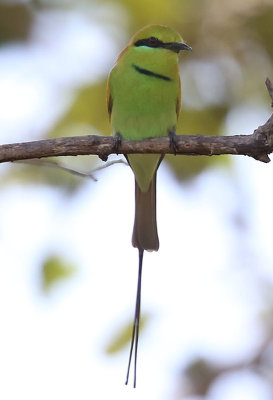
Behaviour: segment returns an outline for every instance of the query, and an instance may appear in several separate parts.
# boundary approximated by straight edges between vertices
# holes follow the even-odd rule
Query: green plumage
[[[113,104],[111,120],[114,133],[119,132],[123,138],[130,140],[140,140],[146,138],[166,136],[170,130],[174,130],[177,122],[177,109],[180,102],[180,80],[178,70],[178,53],[165,49],[130,45],[120,56],[117,63],[111,72],[109,79],[110,92]],[[157,167],[160,156],[150,155],[130,155],[128,158],[135,175],[138,184],[142,191],[148,191],[150,183]],[[181,41],[180,36],[169,28],[159,27],[156,38],[164,37],[164,42]],[[155,75],[149,75],[140,72],[136,68],[149,71]],[[144,37],[149,37],[150,32],[146,32]]]
[[[127,52],[122,55],[119,62],[111,72],[110,81],[111,95],[113,99],[112,120],[112,124],[116,131],[120,132],[124,138],[132,140],[139,140],[150,137],[166,136],[168,130],[174,128],[177,120],[176,109],[177,101],[179,94],[179,79],[177,63],[177,54],[168,54],[171,51],[148,48],[149,50],[131,47]],[[134,64],[142,68],[167,77],[172,80],[165,80],[152,76],[141,73],[134,68]],[[169,60],[173,66],[165,62]],[[167,54],[159,54],[162,52]]]
[[[151,25],[138,32],[131,40],[128,46],[123,50],[109,76],[107,91],[107,97],[108,109],[111,120],[112,130],[114,135],[118,133],[123,139],[134,140],[165,136],[169,133],[175,131],[181,103],[180,82],[178,67],[178,54],[180,50],[192,50],[182,40],[179,34],[167,27],[159,25]],[[144,250],[157,251],[159,247],[156,218],[156,174],[158,166],[163,158],[162,154],[129,154],[127,159],[135,175],[135,219],[132,239],[132,243],[139,251],[139,269],[135,315],[126,381],[128,383],[129,374],[133,350],[135,346],[134,377],[134,388],[136,384],[136,368],[141,296],[141,279],[143,256]]]

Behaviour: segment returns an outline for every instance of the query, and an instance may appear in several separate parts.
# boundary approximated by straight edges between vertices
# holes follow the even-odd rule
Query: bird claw
[[[177,136],[175,132],[176,131],[169,131],[168,135],[170,140],[170,147],[174,152],[175,156],[176,155],[178,151],[178,147]]]
[[[122,137],[120,133],[118,131],[116,134],[115,132],[114,139],[114,153],[115,151],[117,155],[119,150],[119,149],[122,143]]]

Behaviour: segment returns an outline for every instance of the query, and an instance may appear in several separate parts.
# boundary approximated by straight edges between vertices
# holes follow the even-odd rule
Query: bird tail
[[[159,247],[159,240],[157,231],[156,212],[156,172],[155,172],[147,192],[142,192],[139,187],[135,180],[135,219],[132,238],[132,245],[140,250],[157,251]]]
[[[141,297],[141,285],[142,275],[143,255],[144,251],[143,250],[139,250],[139,262],[138,279],[137,290],[135,310],[134,322],[133,326],[131,342],[129,357],[127,372],[125,384],[128,385],[131,364],[133,352],[133,349],[135,349],[134,356],[134,389],[136,386],[136,379],[137,357],[138,348],[139,330],[140,325]]]

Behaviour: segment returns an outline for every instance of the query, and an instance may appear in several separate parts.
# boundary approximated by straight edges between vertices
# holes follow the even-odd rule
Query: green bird
[[[140,30],[133,36],[128,45],[120,54],[116,63],[110,73],[107,86],[107,104],[112,130],[115,137],[117,146],[123,138],[129,140],[139,140],[170,135],[171,145],[175,146],[175,132],[181,105],[181,86],[178,65],[178,53],[182,50],[191,50],[178,33],[168,27],[160,25],[150,25]],[[160,154],[132,154],[125,156],[135,176],[135,219],[131,244],[139,250],[139,266],[137,292],[134,321],[126,382],[128,383],[132,354],[135,345],[134,368],[134,387],[136,387],[136,369],[140,312],[142,263],[143,263],[143,251],[158,251],[159,245],[156,217],[156,172],[164,156]]]

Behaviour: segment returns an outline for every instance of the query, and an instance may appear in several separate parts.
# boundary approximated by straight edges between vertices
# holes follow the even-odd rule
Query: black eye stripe
[[[148,40],[150,44],[156,44],[160,41],[158,39],[154,37],[150,37]]]
[[[157,47],[162,47],[160,46],[164,43],[158,39],[154,37],[150,37],[150,38],[141,39],[135,42],[134,45],[135,46],[137,47],[144,46],[156,48]]]

